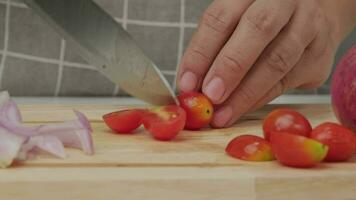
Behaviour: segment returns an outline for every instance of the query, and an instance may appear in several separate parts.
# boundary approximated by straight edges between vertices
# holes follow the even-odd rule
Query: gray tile
[[[0,49],[3,49],[4,48],[4,44],[5,30],[5,16],[6,6],[4,4],[0,4]]]
[[[170,85],[171,86],[173,86],[173,84],[175,80],[175,76],[173,75],[164,75],[164,76]]]
[[[179,22],[180,20],[180,1],[178,0],[131,0],[129,1],[128,10],[128,19],[149,20],[169,22]]]
[[[12,95],[19,96],[53,96],[54,94],[58,72],[58,65],[39,62],[17,58],[7,56],[3,73],[3,78],[1,86],[1,90],[8,90]]]
[[[177,61],[178,44],[179,36],[179,28],[171,27],[156,27],[148,26],[128,25],[128,31],[143,49],[149,57],[153,59],[153,61],[157,64],[160,69],[165,70],[175,70]]]
[[[105,96],[112,95],[114,88],[114,84],[110,82],[107,78],[97,71],[92,70],[88,69],[74,68],[66,66],[63,68],[62,83],[60,90],[60,95],[63,96]]]
[[[187,47],[196,29],[194,28],[185,28],[184,33],[183,47],[184,51]]]
[[[123,16],[123,5],[124,0],[95,0],[96,3],[100,6],[107,12],[112,16],[118,18],[122,18]]]
[[[50,58],[59,58],[60,50],[60,39],[59,35],[42,20],[42,19],[29,9],[16,7],[11,7],[10,18],[10,27],[9,50],[30,55],[43,57]]]
[[[72,45],[71,43],[67,42],[66,43],[66,44],[64,60],[70,62],[76,63],[87,64],[87,63],[77,52],[77,48]]]
[[[189,0],[185,1],[185,21],[188,22],[197,23],[205,10],[211,3],[214,0]]]
[[[18,3],[23,3],[23,0],[10,0],[11,2]]]
[[[2,62],[3,56],[0,52],[0,64]]]

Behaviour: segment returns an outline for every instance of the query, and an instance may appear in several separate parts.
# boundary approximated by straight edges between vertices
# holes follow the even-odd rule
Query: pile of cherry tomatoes
[[[356,137],[352,131],[338,124],[330,122],[326,122],[319,125],[313,129],[307,119],[300,113],[294,110],[288,109],[276,109],[269,114],[265,119],[263,125],[264,138],[252,135],[242,135],[235,138],[229,143],[225,150],[230,155],[236,158],[249,161],[268,161],[276,159],[282,164],[293,167],[300,167],[305,168],[312,167],[323,161],[332,162],[341,162],[349,160],[356,151]]]

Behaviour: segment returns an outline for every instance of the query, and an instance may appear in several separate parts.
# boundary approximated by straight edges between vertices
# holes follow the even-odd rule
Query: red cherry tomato
[[[356,153],[356,135],[354,135],[354,143],[355,149],[354,153]]]
[[[270,141],[272,146],[272,150],[277,160],[281,163],[287,166],[305,168],[312,167],[316,165],[324,159],[327,154],[328,150],[327,146],[315,140],[302,136],[290,133],[272,132],[270,136]]]
[[[200,93],[194,92],[190,92],[188,93],[184,93],[178,96],[178,99],[181,107],[186,111],[187,115],[187,119],[186,123],[185,128],[189,130],[196,130],[202,128],[206,126],[211,122],[213,115],[213,106],[210,100],[204,95]]]
[[[289,109],[276,109],[267,115],[266,119],[264,120],[263,127],[264,135],[267,140],[269,140],[271,132],[286,132],[290,133],[304,136],[308,137],[312,129],[310,124],[309,122],[303,115],[296,111]]]
[[[184,128],[186,119],[186,114],[184,110],[179,106],[169,105],[170,106],[165,106],[154,109],[150,111],[145,114],[143,119],[143,123],[146,129],[152,134],[155,139],[165,141],[174,139],[180,131]]]
[[[274,160],[274,155],[273,155],[270,143],[264,139],[260,137],[252,135],[242,135],[237,137],[230,141],[225,150],[227,153],[233,157],[243,160],[252,161],[267,161]]]
[[[144,110],[136,109],[132,109],[134,110],[124,110],[110,113],[103,115],[103,119],[107,126],[117,133],[132,133],[132,131],[138,128],[142,123],[142,121]]]
[[[326,122],[316,127],[311,133],[311,138],[312,138],[328,146],[329,150],[327,155],[325,159],[326,161],[335,162],[345,161],[351,158],[356,149],[354,141],[355,137],[352,131],[336,123]]]

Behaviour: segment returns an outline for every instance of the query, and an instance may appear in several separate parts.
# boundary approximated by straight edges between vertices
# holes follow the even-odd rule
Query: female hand
[[[205,12],[198,27],[182,59],[178,77],[178,88],[184,92],[201,90],[208,96],[217,107],[212,124],[216,127],[229,126],[247,112],[262,106],[291,88],[315,88],[323,84],[329,75],[337,47],[347,33],[351,31],[356,21],[356,1],[351,0],[240,0],[215,0]]]

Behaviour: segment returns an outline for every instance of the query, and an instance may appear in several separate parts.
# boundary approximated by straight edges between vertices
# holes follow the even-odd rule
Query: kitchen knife
[[[130,36],[114,19],[101,8],[91,0],[25,0],[26,4],[36,12],[67,40],[72,42],[77,47],[79,54],[91,64],[95,66],[106,76],[113,82],[118,85],[128,93],[149,103],[160,105],[172,104],[177,102],[175,95],[168,83],[156,66],[144,53],[133,40]]]

